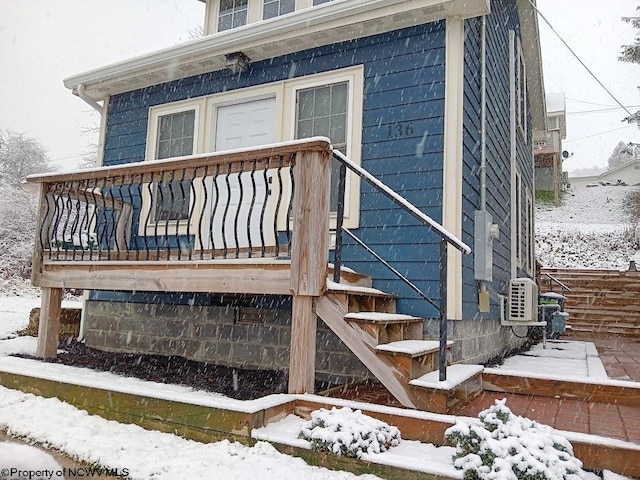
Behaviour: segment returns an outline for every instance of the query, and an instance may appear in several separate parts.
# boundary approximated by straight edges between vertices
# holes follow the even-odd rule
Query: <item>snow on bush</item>
[[[400,443],[400,433],[399,429],[384,422],[365,415],[359,410],[354,411],[347,407],[338,409],[334,407],[330,410],[320,409],[311,413],[311,420],[302,425],[299,437],[310,442],[314,450],[325,451],[338,456],[343,455],[353,458],[360,458],[365,453],[379,453],[384,452]]]
[[[456,453],[453,458],[455,467],[464,471],[464,480],[576,480],[585,478],[585,473],[582,469],[582,463],[574,457],[572,447],[568,440],[549,427],[523,417],[514,415],[506,405],[506,399],[497,400],[493,406],[479,414],[480,423],[470,423],[459,421],[445,432],[446,438],[456,445]]]
[[[0,293],[14,294],[30,288],[31,262],[35,232],[37,195],[26,190],[0,184]]]

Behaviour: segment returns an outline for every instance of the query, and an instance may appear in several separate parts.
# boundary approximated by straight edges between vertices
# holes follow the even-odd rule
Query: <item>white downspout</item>
[[[86,94],[84,84],[81,83],[77,85],[76,91],[77,95],[86,103],[98,112],[101,116],[101,124],[103,121],[104,106],[100,105],[92,98]],[[83,290],[83,306],[82,306],[78,340],[79,342],[83,342],[85,338],[86,328],[86,303],[89,297],[90,292],[87,290]]]
[[[516,228],[517,217],[516,200],[516,161],[517,157],[516,142],[516,86],[515,57],[516,53],[515,36],[515,31],[509,30],[509,52],[510,64],[509,68],[510,94],[510,189],[511,197],[510,206],[511,220],[510,225],[511,231],[510,246],[511,252],[510,256],[511,264],[511,273],[510,278],[517,278],[516,251],[517,247]]]
[[[486,211],[486,122],[486,85],[487,81],[486,76],[486,15],[483,15],[481,21],[481,50],[480,54],[481,60],[481,120],[480,128],[481,130],[481,153],[479,173],[480,175],[479,210]],[[487,289],[487,280],[480,280],[480,289],[481,295],[486,295]]]
[[[76,92],[81,99],[86,103],[96,110],[96,111],[102,115],[103,111],[103,106],[97,103],[93,98],[89,97],[86,93],[84,84],[80,83],[76,88]]]

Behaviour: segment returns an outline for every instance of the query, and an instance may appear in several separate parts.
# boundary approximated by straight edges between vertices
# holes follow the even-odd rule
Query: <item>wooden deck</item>
[[[268,147],[95,169],[67,173],[32,176],[28,181],[40,184],[40,197],[32,276],[33,284],[43,288],[37,355],[44,358],[54,358],[58,346],[60,306],[64,288],[161,292],[194,292],[291,295],[293,307],[291,339],[290,392],[313,391],[316,321],[313,300],[324,293],[328,273],[327,254],[329,247],[329,190],[332,149],[325,139],[310,139]],[[269,173],[276,179],[262,195],[268,195],[271,188],[278,190],[277,199],[264,198],[262,209],[257,201],[256,179],[267,179]],[[285,234],[291,240],[285,245],[279,245],[279,237]],[[231,199],[235,194],[238,204],[232,212]],[[222,195],[219,191],[225,183],[227,191]],[[190,206],[188,213],[184,211],[184,201]]]

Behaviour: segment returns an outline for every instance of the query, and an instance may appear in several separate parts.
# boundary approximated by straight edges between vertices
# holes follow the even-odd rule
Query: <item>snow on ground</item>
[[[58,450],[82,462],[93,463],[136,479],[226,478],[230,480],[253,479],[258,471],[263,479],[294,480],[301,478],[328,480],[360,478],[370,480],[378,478],[372,475],[356,476],[350,473],[309,466],[301,459],[281,454],[265,441],[260,441],[253,447],[227,441],[206,444],[184,439],[178,436],[144,429],[135,425],[125,425],[89,414],[55,398],[47,399],[0,386],[0,430],[6,430],[8,435]],[[363,455],[363,460],[400,467],[411,467],[423,472],[439,473],[455,478],[462,478],[462,472],[453,468],[452,447],[439,447],[414,441],[401,440],[399,445],[384,453]],[[15,336],[16,331],[27,326],[30,309],[40,303],[38,298],[0,297],[0,330],[3,334],[0,349],[5,355],[24,347]],[[254,431],[255,439],[294,444],[297,440],[302,448],[308,448],[309,443],[296,437],[304,420],[297,417],[288,418]],[[156,396],[178,396],[184,400],[187,396],[208,395],[208,401],[223,402],[232,399],[178,387],[180,391],[171,391],[172,386],[153,384]],[[64,369],[78,371],[76,375],[87,376],[87,370],[53,364],[43,364],[30,360],[7,357],[0,360],[4,365],[12,362],[37,363],[40,374],[46,376],[49,369]],[[554,361],[556,365],[589,354],[589,347],[566,347],[559,350],[563,362]],[[30,447],[24,447],[20,453],[21,457],[32,458],[34,463],[29,468],[47,468],[47,460]],[[18,457],[10,457],[7,465],[5,443],[0,443],[0,467],[19,467]],[[140,389],[151,383],[118,377],[122,388]],[[115,383],[114,375],[104,372],[89,372],[95,375],[103,375],[97,382],[102,386]],[[32,354],[35,349],[35,338],[23,337],[24,342],[32,342]],[[548,356],[549,352],[536,353],[538,362]],[[63,375],[70,376],[71,372],[64,370]],[[531,369],[540,370],[538,364]]]
[[[608,379],[606,372],[593,343],[589,342],[565,341],[547,341],[546,349],[542,344],[536,344],[528,351],[506,358],[500,366],[496,367],[497,370],[505,370],[529,375],[541,372],[553,372],[553,376],[560,376],[574,379],[583,378],[590,378],[598,380]]]
[[[536,256],[545,267],[558,268],[601,268],[626,270],[629,266],[629,261],[634,257],[640,264],[640,256],[633,241],[633,232],[625,217],[623,206],[623,199],[633,191],[637,191],[639,187],[600,186],[588,188],[580,188],[569,190],[563,197],[562,205],[558,207],[536,204]]]
[[[350,473],[309,466],[302,459],[283,455],[266,442],[259,442],[253,447],[248,447],[236,442],[223,441],[207,444],[184,439],[175,435],[146,430],[136,425],[119,423],[107,420],[78,409],[55,398],[44,398],[5,388],[0,386],[0,429],[6,429],[9,435],[37,442],[62,451],[81,461],[100,465],[111,470],[116,470],[131,479],[193,479],[216,478],[253,480],[258,472],[262,480],[297,480],[302,477],[309,480],[356,479],[356,475]],[[364,475],[359,478],[372,480],[378,478],[372,475]]]
[[[7,478],[18,477],[17,472],[12,472],[11,469],[22,471],[34,470],[39,471],[45,470],[60,471],[61,467],[51,455],[36,448],[28,445],[24,445],[6,441],[8,442],[0,442],[0,472],[4,472],[8,468],[8,475],[2,474],[2,479]],[[52,478],[47,474],[38,475],[34,473],[30,478],[34,480],[47,479]]]

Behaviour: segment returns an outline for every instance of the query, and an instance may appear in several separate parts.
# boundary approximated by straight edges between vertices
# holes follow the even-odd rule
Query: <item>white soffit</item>
[[[75,93],[78,85],[83,84],[87,95],[96,100],[102,100],[108,96],[209,72],[225,69],[225,54],[241,51],[255,62],[294,52],[444,19],[449,16],[469,18],[490,13],[490,0],[338,0],[282,16],[214,34],[67,78],[63,84]]]

